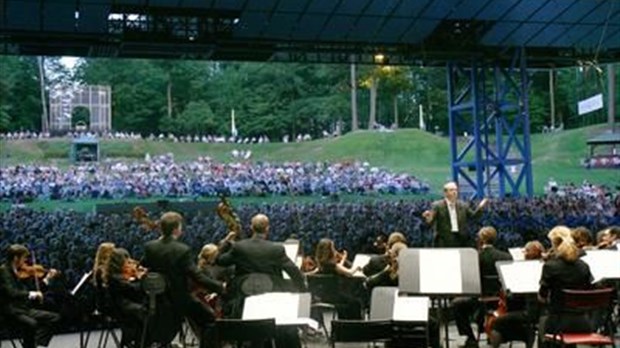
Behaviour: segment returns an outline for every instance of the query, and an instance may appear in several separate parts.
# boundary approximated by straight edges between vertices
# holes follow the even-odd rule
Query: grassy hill
[[[437,190],[450,176],[450,154],[448,138],[438,136],[415,129],[404,129],[391,133],[361,131],[348,134],[339,138],[322,139],[308,142],[287,144],[277,143],[248,145],[226,144],[177,143],[139,141],[117,141],[102,140],[101,145],[101,153],[104,158],[123,159],[141,159],[148,153],[152,155],[174,153],[176,160],[190,160],[202,156],[208,156],[225,162],[233,160],[230,154],[233,149],[253,151],[252,160],[257,161],[283,162],[288,161],[336,161],[357,160],[368,161],[371,165],[385,167],[398,172],[407,172],[427,181]],[[584,179],[597,184],[620,185],[620,170],[607,169],[587,170],[580,165],[580,160],[588,154],[587,139],[604,131],[606,127],[600,125],[550,134],[536,134],[531,136],[535,192],[541,193],[546,182],[551,177],[562,183],[569,182],[581,183]],[[26,140],[11,142],[0,142],[0,159],[3,166],[24,163],[45,163],[66,166],[70,144],[68,140],[60,139],[39,141]]]

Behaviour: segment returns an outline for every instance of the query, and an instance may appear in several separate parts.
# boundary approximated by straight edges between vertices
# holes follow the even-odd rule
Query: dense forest
[[[376,122],[385,126],[418,127],[421,104],[427,128],[447,132],[446,72],[444,68],[333,65],[153,60],[105,59],[81,59],[71,70],[62,64],[59,57],[34,57],[0,56],[0,132],[26,130],[40,130],[50,91],[61,86],[74,86],[78,84],[110,85],[112,89],[112,123],[114,130],[140,133],[144,135],[168,132],[183,134],[230,134],[231,110],[235,110],[237,128],[242,136],[266,135],[273,139],[307,133],[316,138],[324,132],[345,131],[368,127]],[[600,110],[584,116],[577,116],[577,102],[598,93],[606,95],[607,85],[606,68],[557,68],[555,85],[556,121],[569,128],[602,122],[606,119],[606,110]],[[530,72],[529,99],[532,131],[537,132],[550,123],[549,73],[545,71]],[[87,118],[87,111],[77,109],[73,111],[73,119]],[[616,71],[616,82],[620,81],[620,66]],[[620,100],[620,88],[616,87],[616,100]]]

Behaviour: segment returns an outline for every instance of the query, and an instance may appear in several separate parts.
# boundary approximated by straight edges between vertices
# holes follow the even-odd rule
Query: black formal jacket
[[[457,222],[458,228],[458,234],[452,232],[448,207],[445,198],[432,203],[432,210],[436,213],[432,222],[432,226],[434,233],[435,247],[465,247],[468,239],[468,225],[470,220],[478,218],[482,215],[482,209],[471,210],[468,204],[460,200],[456,201]]]
[[[580,290],[593,288],[591,284],[593,278],[589,266],[583,261],[579,259],[574,262],[569,262],[557,257],[546,261],[543,267],[540,283],[539,295],[544,298],[549,297],[549,311],[552,313],[558,312],[561,308],[562,304],[562,289],[575,289]]]
[[[254,273],[262,273],[277,281],[283,279],[282,275],[282,271],[286,272],[289,276],[298,290],[305,290],[305,284],[303,276],[301,272],[293,262],[286,255],[284,247],[280,244],[265,240],[259,237],[254,237],[234,243],[226,252],[219,255],[216,263],[223,266],[235,266],[235,279],[241,279],[245,276]]]
[[[179,306],[181,310],[185,311],[186,306],[191,305],[194,301],[191,296],[189,286],[189,279],[199,286],[203,287],[212,292],[223,293],[223,284],[207,277],[199,270],[194,262],[194,257],[189,246],[181,242],[170,236],[151,241],[146,244],[144,257],[142,264],[153,272],[157,272],[163,275],[167,283],[167,287],[166,292],[175,306]]]
[[[0,267],[0,313],[11,316],[23,313],[29,310],[30,308],[28,296],[29,296],[29,291],[26,287],[17,277],[14,273],[10,264],[5,264]]]
[[[492,246],[485,246],[479,253],[479,261],[481,280],[482,291],[483,295],[496,296],[498,293],[501,287],[498,277],[497,269],[495,265],[496,261],[501,261],[512,260],[511,255]]]
[[[372,255],[368,263],[364,266],[362,271],[365,276],[369,277],[383,271],[388,264],[389,260],[386,254],[380,255]]]

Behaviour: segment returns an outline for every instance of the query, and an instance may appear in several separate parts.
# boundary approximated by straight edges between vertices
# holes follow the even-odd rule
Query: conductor
[[[467,227],[470,220],[479,218],[488,202],[486,198],[481,201],[475,210],[470,209],[468,204],[458,199],[458,185],[454,182],[449,182],[444,185],[444,199],[439,200],[432,203],[431,209],[425,211],[422,215],[427,223],[431,225],[434,231],[433,246],[442,248],[451,247],[467,247],[469,239],[467,232]]]

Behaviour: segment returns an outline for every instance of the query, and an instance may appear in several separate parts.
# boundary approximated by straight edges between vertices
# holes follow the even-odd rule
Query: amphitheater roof
[[[0,4],[0,54],[45,55],[66,55],[88,57],[128,57],[263,61],[347,63],[351,61],[370,63],[439,65],[451,60],[478,57],[509,62],[511,47],[525,47],[530,66],[544,67],[620,61],[620,2],[616,0],[278,0],[3,0]]]

